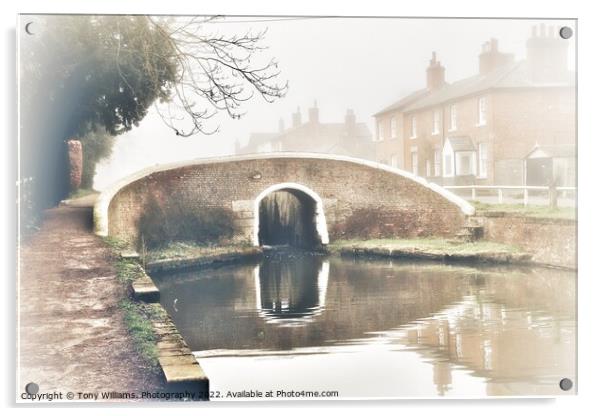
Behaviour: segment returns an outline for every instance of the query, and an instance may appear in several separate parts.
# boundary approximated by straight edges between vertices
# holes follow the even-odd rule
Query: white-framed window
[[[391,156],[391,161],[390,165],[395,168],[399,168],[399,158],[397,154],[395,154]]]
[[[483,126],[487,124],[487,101],[485,97],[480,97],[478,100],[478,124],[479,126]]]
[[[395,117],[392,117],[390,121],[390,135],[391,139],[393,139],[397,138],[397,121]]]
[[[450,126],[449,131],[453,131],[457,130],[457,106],[454,104],[450,106]]]
[[[488,148],[487,143],[479,143],[478,147],[479,167],[479,177],[482,178],[487,178],[488,162]]]
[[[426,162],[426,176],[429,177],[431,176],[431,163],[430,159],[427,159]]]
[[[413,148],[411,152],[411,163],[412,171],[414,175],[418,175],[418,153],[417,149]]]
[[[440,128],[441,114],[439,110],[434,110],[433,113],[432,118],[433,116],[432,134],[435,135],[440,133]]]
[[[434,153],[433,157],[434,161],[434,176],[441,176],[441,151],[439,150],[435,150]]]
[[[384,140],[384,125],[382,121],[378,121],[377,126],[377,134],[376,141],[380,141]]]
[[[413,139],[417,138],[417,121],[415,116],[412,116],[411,119],[411,137],[409,138]]]

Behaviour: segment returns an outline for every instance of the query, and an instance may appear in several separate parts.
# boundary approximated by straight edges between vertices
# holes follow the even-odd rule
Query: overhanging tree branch
[[[232,119],[238,119],[243,115],[242,104],[250,99],[257,93],[269,103],[284,96],[288,88],[288,83],[281,84],[277,81],[281,73],[275,60],[271,60],[265,64],[254,64],[253,59],[256,53],[264,49],[261,44],[266,32],[253,33],[249,31],[241,35],[219,35],[205,32],[205,24],[217,19],[217,17],[193,17],[184,22],[173,19],[147,17],[148,21],[174,53],[157,58],[175,62],[175,73],[171,75],[174,80],[170,85],[170,97],[161,101],[170,107],[167,112],[157,109],[164,122],[178,135],[187,137],[197,133],[211,134],[217,131],[217,127],[213,129],[207,128],[206,121],[220,111],[225,111]],[[185,128],[179,127],[182,121],[182,117],[174,117],[174,108],[188,118],[189,126]]]

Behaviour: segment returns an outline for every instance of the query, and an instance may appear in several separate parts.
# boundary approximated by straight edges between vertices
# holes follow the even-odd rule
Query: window
[[[486,178],[487,176],[488,164],[488,148],[486,143],[479,143],[478,147],[479,159],[479,177],[482,178]]]
[[[429,177],[431,176],[431,163],[430,159],[427,159],[426,162],[426,176]]]
[[[411,154],[412,167],[412,171],[414,175],[418,175],[418,155],[417,151],[412,151]]]
[[[456,173],[458,175],[475,175],[475,167],[473,162],[475,153],[474,151],[470,152],[456,152],[456,166],[457,164]]]
[[[435,135],[440,133],[440,113],[438,110],[434,110],[436,111],[433,111],[433,119],[432,134]]]
[[[395,168],[399,168],[399,158],[397,154],[391,156],[391,161],[390,165]]]
[[[413,139],[417,137],[417,121],[415,116],[412,116],[411,119],[411,138]]]
[[[486,115],[487,109],[486,107],[487,105],[485,97],[480,97],[478,101],[478,125],[481,126],[486,125]]]
[[[441,174],[441,154],[440,150],[435,150],[434,155],[434,176],[440,176]]]
[[[379,121],[377,124],[377,136],[376,141],[380,141],[384,139],[384,126],[382,121]]]
[[[449,131],[453,131],[457,129],[457,108],[455,104],[450,106],[450,126]]]
[[[397,121],[395,117],[392,117],[390,121],[390,135],[391,139],[395,139],[397,136]]]

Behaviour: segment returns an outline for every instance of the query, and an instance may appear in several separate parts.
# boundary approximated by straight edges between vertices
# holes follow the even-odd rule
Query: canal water
[[[559,381],[566,377],[576,381],[576,273],[562,270],[497,267],[482,268],[434,263],[328,257],[291,251],[273,253],[256,262],[154,276],[161,293],[161,301],[209,377],[212,390],[220,392],[222,399],[228,391],[336,391],[339,398],[418,397],[428,396],[539,395],[574,394],[559,390]]]

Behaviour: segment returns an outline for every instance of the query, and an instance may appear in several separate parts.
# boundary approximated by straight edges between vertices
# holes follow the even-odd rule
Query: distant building
[[[527,58],[516,63],[512,54],[499,52],[497,39],[492,39],[485,43],[479,56],[479,73],[451,84],[445,81],[445,71],[434,51],[426,73],[426,88],[418,90],[381,110],[374,115],[376,123],[376,160],[413,172],[435,182],[445,184],[481,184],[520,185],[525,183],[547,185],[554,180],[558,185],[575,186],[575,76],[567,67],[567,41],[559,37],[557,29],[542,25],[534,28],[526,44]],[[546,167],[542,167],[533,159],[542,159],[547,154]]]
[[[284,151],[315,152],[349,156],[367,159],[373,159],[375,146],[372,140],[370,131],[365,123],[358,123],[352,110],[347,110],[342,123],[322,123],[319,118],[319,110],[315,102],[313,107],[308,110],[308,121],[303,124],[300,109],[292,114],[292,124],[290,128],[285,128],[284,121],[280,119],[278,132],[252,133],[246,146],[240,147],[237,142],[236,149],[236,154],[260,153]]]

